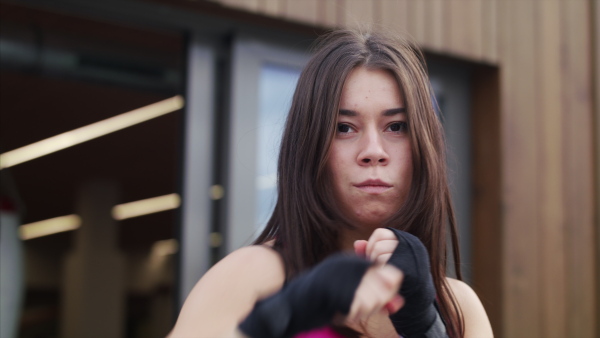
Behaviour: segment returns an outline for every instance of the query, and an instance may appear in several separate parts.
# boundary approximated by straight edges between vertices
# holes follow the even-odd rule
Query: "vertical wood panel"
[[[540,286],[541,312],[541,337],[566,337],[566,289],[564,214],[562,163],[562,137],[563,133],[560,60],[561,34],[559,0],[545,0],[536,2],[537,9],[536,30],[537,39],[535,40],[537,55],[544,56],[537,58],[537,100],[540,106],[537,115],[539,134],[539,169],[538,182],[539,218],[541,226],[540,237],[540,270],[541,282]]]
[[[275,16],[279,16],[282,14],[282,10],[281,6],[284,2],[285,1],[277,0],[261,0],[258,4],[258,11],[262,12],[266,14]]]
[[[309,0],[295,1],[287,1],[285,11],[285,16],[291,19],[313,24],[317,23],[317,14],[318,0]]]
[[[477,67],[474,72],[472,82],[472,138],[476,141],[472,143],[472,163],[473,183],[472,206],[472,247],[473,279],[472,286],[480,298],[490,320],[495,337],[503,337],[502,317],[504,300],[502,287],[503,275],[502,263],[503,259],[501,192],[502,185],[501,164],[499,84],[498,70],[490,67]]]
[[[446,0],[431,0],[424,3],[426,4],[425,11],[425,15],[427,19],[425,31],[425,42],[427,47],[437,51],[442,49],[444,45],[443,40],[443,31],[446,25],[444,13]]]
[[[594,251],[593,194],[591,182],[593,182],[592,165],[592,124],[591,72],[590,19],[589,10],[590,2],[583,0],[564,1],[562,10],[564,31],[563,66],[564,102],[563,109],[566,113],[563,121],[565,137],[564,144],[565,159],[564,164],[565,178],[566,222],[568,228],[566,233],[567,247],[567,273],[569,277],[567,290],[568,300],[567,309],[568,337],[593,337],[597,318],[594,305],[595,299],[595,270],[598,269]]]
[[[465,31],[464,6],[464,2],[460,0],[452,0],[447,2],[447,34],[446,38],[447,44],[447,50],[456,53],[466,49],[465,40]]]
[[[373,22],[373,7],[371,1],[355,0],[346,0],[344,24],[349,27],[370,27]]]
[[[403,34],[407,32],[408,26],[408,9],[407,0],[383,0],[381,4],[382,9],[381,18],[382,25],[387,29],[396,32]]]
[[[467,16],[466,21],[468,42],[466,42],[467,48],[467,56],[476,60],[480,60],[482,55],[482,26],[483,28],[482,0],[462,0],[466,2]]]
[[[596,206],[595,214],[596,232],[596,266],[600,265],[600,2],[596,1],[592,1],[592,22],[593,26],[592,37],[592,42],[594,49],[592,61],[595,72],[594,89],[595,87],[595,131],[595,170],[596,188],[595,192]],[[597,267],[596,276],[596,311],[600,313],[600,268]],[[600,336],[600,319],[596,326],[596,334]]]
[[[219,2],[226,6],[237,7],[235,8],[243,9],[255,12],[259,10],[259,0],[218,0],[218,2]]]
[[[482,8],[481,12],[482,16],[481,37],[481,55],[483,60],[494,63],[498,62],[498,49],[497,45],[498,37],[498,31],[497,27],[498,21],[497,17],[498,13],[497,8],[497,0],[484,0],[481,4]]]
[[[509,196],[507,192],[508,182],[508,178],[506,174],[507,168],[511,159],[506,157],[506,145],[511,135],[509,128],[508,117],[508,112],[512,110],[511,95],[509,95],[510,85],[514,80],[514,71],[510,68],[508,60],[510,59],[510,48],[513,26],[508,20],[511,10],[509,1],[500,1],[497,3],[498,23],[498,54],[500,70],[500,118],[501,166],[501,200],[502,208],[501,243],[502,247],[501,270],[501,283],[503,300],[500,309],[502,312],[500,316],[502,319],[500,331],[500,337],[510,337],[509,334],[514,332],[509,321],[508,299],[509,289],[507,285],[509,280],[509,269],[510,265],[507,258],[509,250],[507,242],[510,241],[509,235],[511,231],[506,230],[509,217],[507,213],[508,206],[506,202]]]
[[[504,331],[506,337],[540,337],[539,302],[538,288],[540,284],[538,268],[539,264],[538,255],[539,239],[537,202],[537,150],[536,119],[535,84],[535,50],[532,43],[535,39],[533,22],[534,12],[533,1],[528,0],[506,1],[507,8],[506,17],[509,21],[510,27],[503,27],[509,31],[507,44],[510,48],[505,65],[510,74],[503,85],[504,94],[502,123],[503,159],[504,250],[505,256],[504,292],[505,300],[503,317],[506,321]]]
[[[448,18],[449,42],[448,49],[454,53],[471,57],[478,60],[481,56],[482,12],[482,6],[481,1],[465,0],[453,0],[446,2],[448,10]]]
[[[378,29],[383,28],[381,27],[382,21],[382,1],[384,0],[372,0],[372,11],[373,21],[376,25],[375,27]]]
[[[425,41],[425,28],[426,24],[425,15],[425,1],[413,0],[409,0],[408,3],[408,32],[418,43],[423,44]]]
[[[324,26],[333,27],[338,27],[338,19],[339,5],[337,0],[329,0],[327,1],[318,1],[317,16],[317,21],[320,25]]]

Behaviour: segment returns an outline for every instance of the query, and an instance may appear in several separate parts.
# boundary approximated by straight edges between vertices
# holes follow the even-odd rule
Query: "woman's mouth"
[[[370,194],[380,194],[392,188],[392,185],[380,180],[367,180],[365,181],[354,185],[354,186],[362,191],[363,191]]]

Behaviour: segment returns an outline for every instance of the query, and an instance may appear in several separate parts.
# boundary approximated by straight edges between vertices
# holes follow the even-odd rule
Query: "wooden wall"
[[[483,86],[474,100],[474,124],[491,132],[474,131],[481,157],[476,157],[474,166],[489,196],[473,203],[479,208],[474,213],[477,261],[474,271],[474,286],[487,307],[497,336],[508,337],[592,337],[600,335],[596,323],[598,316],[598,229],[594,186],[600,175],[595,160],[598,156],[597,136],[600,93],[598,7],[593,0],[279,0],[212,0],[229,7],[323,27],[350,26],[374,24],[411,35],[427,50],[493,66],[476,74],[474,84]],[[488,140],[496,152],[485,152]]]
[[[595,75],[594,87],[595,89],[595,111],[594,115],[595,119],[596,159],[595,166],[596,180],[595,203],[596,211],[595,219],[596,227],[596,237],[597,241],[596,252],[597,252],[596,261],[597,265],[600,265],[600,154],[600,69],[600,1],[592,1],[592,23],[594,28],[592,36],[592,42],[595,46],[592,60],[594,61]],[[597,267],[596,275],[597,291],[596,295],[597,301],[596,311],[600,314],[600,268]],[[600,337],[600,320],[597,320],[596,334]]]

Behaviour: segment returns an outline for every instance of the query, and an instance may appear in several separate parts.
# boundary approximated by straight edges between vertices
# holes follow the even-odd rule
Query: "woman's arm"
[[[337,256],[329,258],[293,281],[283,290],[284,273],[282,260],[276,252],[265,247],[254,246],[240,249],[225,258],[206,273],[194,288],[186,300],[170,338],[189,337],[244,337],[238,326],[241,322],[247,332],[253,332],[269,324],[272,310],[291,310],[292,320],[285,330],[309,330],[316,321],[326,323],[334,319],[333,313],[323,313],[324,300],[329,300],[334,310],[343,315],[342,307],[348,307],[348,321],[359,321],[385,309],[395,313],[403,303],[396,294],[402,279],[402,273],[394,267],[385,265],[375,265],[366,270],[369,264],[359,258]],[[276,318],[281,318],[282,313],[276,313]],[[351,279],[357,285],[351,286]],[[256,302],[268,298],[262,302]]]
[[[464,317],[465,329],[465,338],[481,338],[493,337],[492,329],[488,318],[484,308],[476,293],[472,290],[470,286],[463,282],[452,278],[447,278],[448,283],[456,299]]]
[[[240,330],[251,337],[270,338],[289,337],[328,325],[337,320],[346,320],[351,322],[360,321],[387,309],[395,312],[402,304],[402,300],[396,294],[402,278],[402,273],[391,265],[373,265],[362,258],[340,253],[330,256],[309,270],[289,282],[280,292],[256,304],[249,316],[239,325]]]
[[[168,338],[205,337],[232,337],[237,336],[237,325],[249,314],[257,300],[264,298],[281,289],[284,281],[284,272],[282,260],[274,250],[261,246],[248,246],[240,249],[225,257],[205,274],[191,291],[182,308],[175,326]]]

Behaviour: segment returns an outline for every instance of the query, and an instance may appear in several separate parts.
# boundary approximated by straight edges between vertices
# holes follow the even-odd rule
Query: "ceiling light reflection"
[[[181,204],[181,200],[179,195],[175,193],[167,195],[161,196],[118,205],[113,208],[112,213],[113,217],[117,220],[121,220],[159,212],[178,208]]]
[[[113,217],[117,220],[121,220],[178,208],[181,203],[180,196],[174,192],[173,194],[165,195],[123,204],[118,205],[113,208],[112,213]],[[19,235],[22,240],[27,240],[72,230],[78,229],[81,225],[82,220],[78,215],[72,214],[73,215],[62,216],[19,226]]]
[[[78,229],[81,224],[81,218],[77,215],[70,215],[62,216],[23,225],[19,226],[19,235],[22,240],[27,240],[53,234]]]
[[[161,240],[154,243],[152,247],[152,255],[155,256],[165,256],[177,253],[179,248],[178,240],[174,239],[168,239],[166,240]]]
[[[49,154],[105,135],[140,123],[175,111],[181,109],[184,104],[184,100],[180,95],[148,105],[113,117],[42,140],[7,152],[0,155],[0,169],[11,167],[18,164],[44,156]]]

